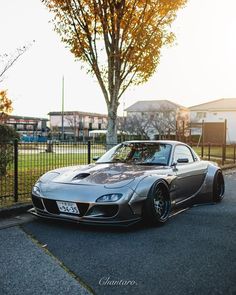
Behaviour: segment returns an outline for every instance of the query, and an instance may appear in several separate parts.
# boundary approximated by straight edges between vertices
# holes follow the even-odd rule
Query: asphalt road
[[[127,229],[123,229],[74,225],[69,223],[43,221],[37,220],[27,224],[23,225],[24,230],[35,237],[40,242],[47,245],[47,249],[60,260],[86,284],[92,288],[95,294],[145,294],[165,295],[206,294],[219,294],[236,295],[236,172],[231,172],[226,177],[226,193],[225,198],[220,204],[199,206],[172,217],[164,226],[156,228],[148,228],[141,225]]]
[[[29,238],[21,229],[16,226],[12,226],[11,228],[0,229],[0,295],[55,295],[53,294],[61,295],[69,294],[72,295],[90,295],[91,293],[87,289],[80,285],[76,279],[62,267],[56,259],[44,251],[43,248],[38,245]]]

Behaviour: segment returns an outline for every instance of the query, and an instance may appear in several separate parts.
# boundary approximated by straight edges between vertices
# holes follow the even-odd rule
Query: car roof
[[[157,143],[168,144],[175,145],[180,144],[187,145],[183,142],[172,140],[128,140],[130,141],[125,141],[122,143]]]

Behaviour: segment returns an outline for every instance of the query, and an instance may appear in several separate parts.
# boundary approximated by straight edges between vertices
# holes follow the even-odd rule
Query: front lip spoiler
[[[38,217],[47,219],[64,221],[69,222],[80,224],[93,225],[100,225],[118,226],[127,227],[135,224],[141,221],[141,217],[130,220],[118,221],[104,220],[98,221],[100,220],[94,220],[82,218],[78,220],[79,219],[75,219],[59,216],[58,216],[54,214],[50,214],[36,211],[35,208],[32,208],[27,211],[27,212],[33,215]]]

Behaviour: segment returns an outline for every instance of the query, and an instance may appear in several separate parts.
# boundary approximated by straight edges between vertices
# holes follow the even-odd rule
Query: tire
[[[223,199],[225,190],[224,178],[221,170],[218,170],[215,175],[214,177],[213,186],[213,201],[218,203],[219,202]]]
[[[159,225],[165,223],[168,219],[170,214],[171,208],[171,203],[169,195],[169,190],[166,184],[162,182],[156,182],[158,183],[154,183],[149,192],[148,195],[147,199],[144,204],[143,209],[143,217],[145,222],[150,225]]]

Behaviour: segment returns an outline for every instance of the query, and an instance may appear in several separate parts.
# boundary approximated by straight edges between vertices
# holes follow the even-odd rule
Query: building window
[[[89,123],[89,128],[91,131],[92,127],[92,123]]]
[[[83,128],[83,122],[81,120],[79,123],[79,129],[82,130]]]
[[[17,124],[17,129],[20,130],[24,130],[25,128],[24,129],[25,125],[21,124]]]
[[[207,118],[206,117],[206,112],[197,112],[196,115],[198,120],[201,119]]]
[[[31,125],[26,125],[26,129],[29,130],[33,130],[33,126]]]

